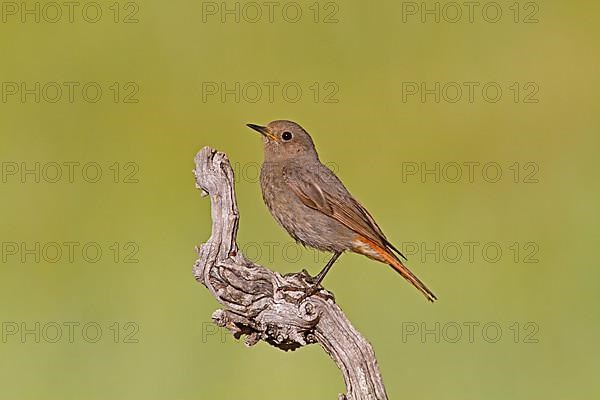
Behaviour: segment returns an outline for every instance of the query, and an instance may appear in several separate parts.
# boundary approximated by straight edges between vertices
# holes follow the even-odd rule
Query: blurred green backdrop
[[[463,3],[342,1],[275,3],[271,17],[264,3],[173,1],[76,3],[72,11],[60,2],[3,2],[0,29],[2,98],[0,109],[2,180],[0,185],[2,261],[0,265],[0,387],[5,399],[224,399],[243,398],[331,399],[344,390],[341,374],[317,345],[286,354],[262,343],[249,349],[210,323],[210,315],[219,305],[191,276],[195,247],[210,235],[210,205],[193,186],[193,155],[206,144],[226,152],[234,164],[241,221],[238,243],[252,259],[278,271],[319,270],[327,256],[298,248],[271,217],[262,203],[255,170],[262,159],[261,141],[244,124],[292,118],[312,133],[321,156],[374,215],[391,240],[409,252],[409,265],[441,299],[432,306],[387,267],[354,255],[343,256],[325,282],[352,321],[374,346],[390,398],[485,399],[541,399],[598,397],[599,274],[593,250],[598,243],[598,64],[598,4],[590,1],[478,4],[471,17]]]

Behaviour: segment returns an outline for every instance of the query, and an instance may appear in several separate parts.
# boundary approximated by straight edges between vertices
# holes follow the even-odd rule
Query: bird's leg
[[[316,277],[316,281],[314,284],[313,288],[315,288],[315,291],[323,280],[335,262],[340,256],[343,253],[339,252],[336,252],[321,271]]]
[[[301,302],[308,297],[316,293],[321,283],[335,262],[340,256],[343,253],[339,252],[336,252],[321,271],[316,277],[310,279],[312,286],[308,287],[309,288],[291,287],[286,286],[279,289],[286,291],[297,291],[301,290],[305,292],[298,302]]]
[[[340,256],[343,253],[339,252],[336,252],[321,271],[316,277],[315,283],[304,292],[299,301],[300,303],[317,292],[321,283],[335,262]]]

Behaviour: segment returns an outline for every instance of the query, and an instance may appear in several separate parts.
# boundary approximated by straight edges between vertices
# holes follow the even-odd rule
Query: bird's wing
[[[286,166],[284,170],[284,180],[304,205],[328,215],[358,234],[378,244],[384,248],[389,246],[393,248],[373,218],[363,206],[356,201],[333,172],[324,166],[316,170],[312,170],[298,166]]]

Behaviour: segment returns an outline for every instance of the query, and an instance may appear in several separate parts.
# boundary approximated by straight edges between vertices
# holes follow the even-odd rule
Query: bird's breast
[[[294,239],[303,244],[320,250],[334,252],[347,250],[351,247],[350,238],[354,237],[354,233],[333,218],[305,205],[296,195],[284,180],[283,165],[271,163],[267,165],[263,164],[260,177],[263,199],[273,217]]]

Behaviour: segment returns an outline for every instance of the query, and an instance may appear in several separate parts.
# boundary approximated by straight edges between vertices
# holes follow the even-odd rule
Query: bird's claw
[[[313,277],[306,269],[303,269],[299,272],[293,272],[284,274],[283,276],[286,277],[301,276],[302,279],[310,283],[314,282],[316,278],[316,276]]]
[[[301,303],[309,297],[315,294],[319,291],[320,287],[320,285],[314,285],[306,289],[302,295],[299,300],[299,303]]]
[[[302,292],[301,296],[299,297],[292,295],[285,295],[286,300],[299,305],[305,300],[323,290],[326,293],[323,293],[324,298],[332,297],[332,295],[324,290],[320,284],[317,284],[318,280],[318,276],[311,276],[306,269],[302,269],[300,273],[292,273],[284,275],[286,277],[295,277],[293,284],[289,284],[280,286],[275,290],[278,292]]]
[[[320,285],[302,286],[285,285],[278,288],[277,287],[277,291],[286,292],[300,292],[302,293],[300,297],[292,296],[285,296],[287,300],[294,303],[299,305],[305,300],[310,297],[318,293],[322,288]]]
[[[317,276],[313,276],[309,274],[309,273],[306,269],[302,269],[301,273],[303,274],[303,277],[305,281],[312,284],[316,283],[317,279]]]

